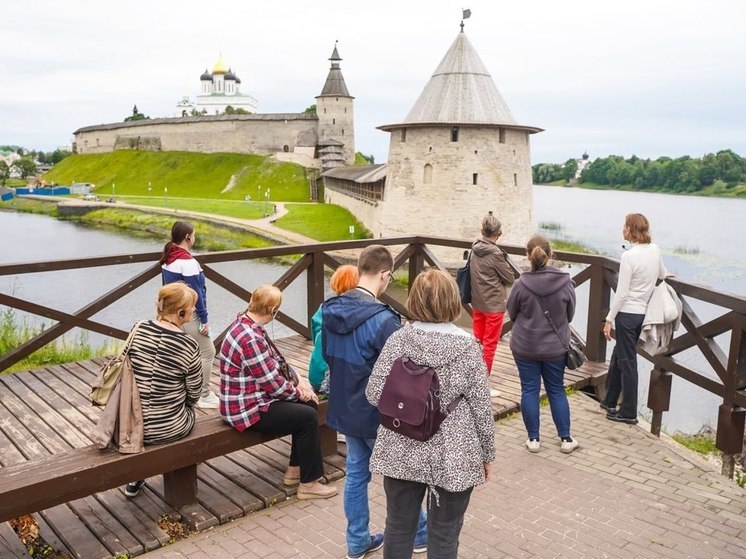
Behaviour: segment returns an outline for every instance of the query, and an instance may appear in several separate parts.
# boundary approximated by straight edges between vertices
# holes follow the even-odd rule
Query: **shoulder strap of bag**
[[[266,333],[266,330],[265,332],[264,339],[272,349],[274,352],[282,361],[287,362],[285,358],[271,339]]]
[[[118,356],[121,360],[127,353],[129,351],[130,345],[136,333],[143,321],[139,321],[135,323],[135,324],[125,341],[125,342],[120,351]]]
[[[560,343],[564,346],[562,339],[552,319],[550,314],[545,305],[545,298],[537,294],[531,290],[526,287],[526,289],[537,297],[540,302],[540,306],[542,309],[543,313],[553,330],[556,335],[560,341]],[[565,349],[570,349],[569,344]]]

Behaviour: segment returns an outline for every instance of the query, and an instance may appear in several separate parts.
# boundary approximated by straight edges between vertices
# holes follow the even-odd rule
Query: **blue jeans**
[[[565,366],[565,357],[551,361],[544,361],[523,359],[513,356],[518,368],[522,391],[521,396],[521,412],[529,438],[539,439],[540,423],[540,391],[542,378],[549,402],[552,417],[560,437],[570,437],[570,412],[563,382]]]
[[[352,554],[357,554],[367,550],[371,542],[371,536],[369,526],[369,518],[368,485],[371,479],[369,464],[375,440],[355,437],[347,435],[346,440],[347,449],[344,500],[344,510],[347,521],[347,527],[346,536],[348,552]],[[416,539],[417,542],[427,541],[427,514],[421,509]]]

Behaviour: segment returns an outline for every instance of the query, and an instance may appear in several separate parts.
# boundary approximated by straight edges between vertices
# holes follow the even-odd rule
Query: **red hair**
[[[333,274],[330,281],[330,287],[338,296],[356,287],[359,282],[359,275],[357,267],[352,265],[342,265]]]

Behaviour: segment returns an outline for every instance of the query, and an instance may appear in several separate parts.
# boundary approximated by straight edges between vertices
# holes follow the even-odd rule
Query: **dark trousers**
[[[605,383],[606,389],[606,396],[603,403],[609,407],[615,407],[621,394],[622,402],[619,408],[619,415],[626,418],[637,418],[638,386],[638,375],[636,345],[641,332],[644,315],[619,312],[615,319],[615,326],[616,344],[613,350]]]
[[[260,413],[260,420],[251,426],[250,430],[277,436],[293,435],[289,466],[300,466],[301,483],[310,483],[319,479],[323,474],[323,467],[320,447],[318,417],[316,405],[312,403],[278,401],[272,403],[265,412]]]
[[[384,546],[384,559],[408,559],[412,557],[420,510],[427,486],[422,483],[384,477],[384,488],[386,493],[387,505]],[[439,505],[435,501],[435,497],[431,496],[427,520],[428,528],[427,559],[456,559],[458,555],[459,535],[463,525],[464,515],[470,500],[472,488],[459,492],[451,492],[436,487],[439,497]]]

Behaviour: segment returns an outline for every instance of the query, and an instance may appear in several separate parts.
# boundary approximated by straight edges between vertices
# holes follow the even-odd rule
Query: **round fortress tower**
[[[516,122],[486,68],[463,31],[464,26],[448,50],[406,118],[400,123],[378,127],[391,133],[384,197],[378,216],[381,235],[424,234],[472,239],[478,236],[481,220],[491,209],[503,224],[503,242],[523,245],[533,232],[533,203],[530,155],[530,134],[540,132],[540,128],[520,125]]]

